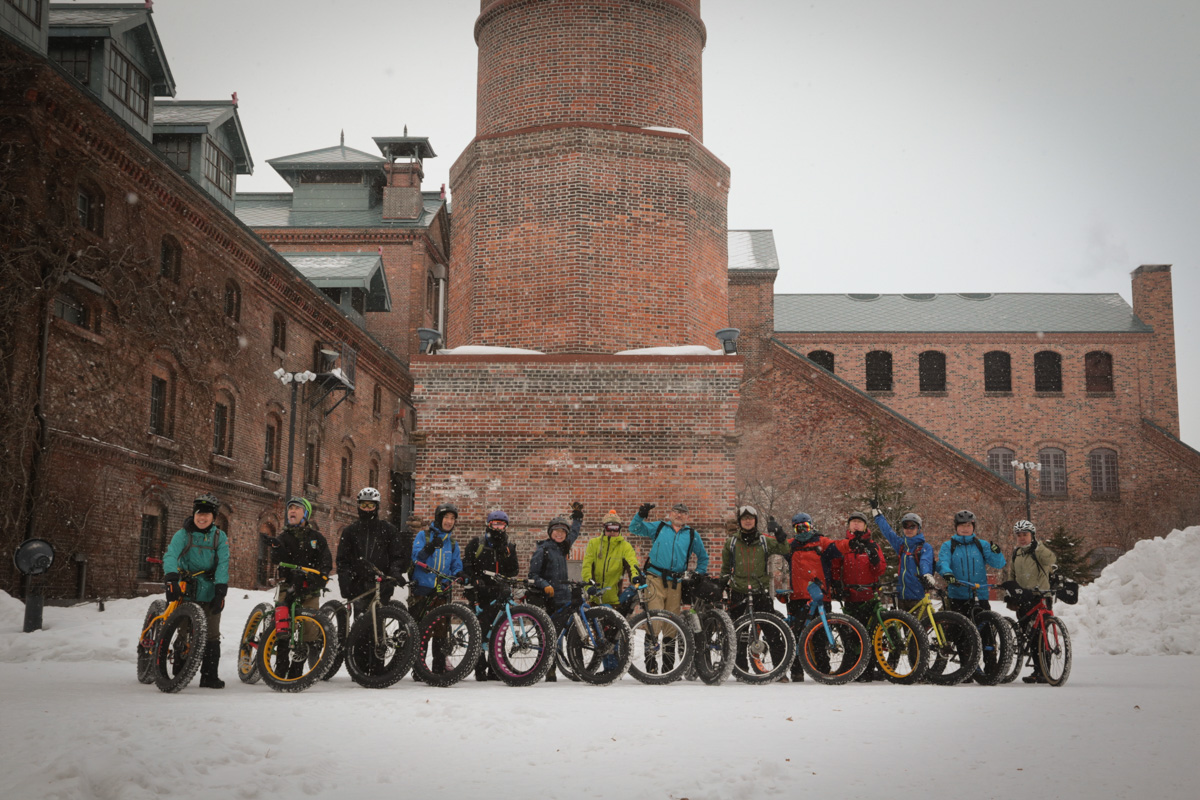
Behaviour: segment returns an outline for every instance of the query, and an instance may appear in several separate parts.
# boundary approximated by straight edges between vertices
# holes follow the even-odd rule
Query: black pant
[[[800,675],[803,671],[801,664],[800,650],[803,646],[801,634],[810,621],[809,615],[812,610],[812,601],[808,599],[796,599],[788,601],[787,606],[788,614],[791,618],[791,627],[797,638],[797,656],[792,665],[791,671],[794,676]],[[829,668],[827,649],[819,648],[814,653],[814,667],[823,672],[828,672]],[[824,600],[823,604],[827,615],[832,612],[832,603]]]
[[[765,628],[763,638],[766,640],[773,664],[778,664],[782,661],[786,648],[786,642],[775,632],[774,628]],[[749,612],[750,595],[730,591],[729,614],[736,624],[737,620]],[[755,616],[779,615],[774,611],[773,597],[768,593],[756,593],[753,596]],[[753,672],[749,667],[745,641],[739,636],[735,663],[740,668],[748,672]]]

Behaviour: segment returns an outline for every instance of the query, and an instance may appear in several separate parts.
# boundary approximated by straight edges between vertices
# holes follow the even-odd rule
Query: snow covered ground
[[[1164,599],[1144,588],[1172,581],[1194,590],[1200,559],[1184,557],[1200,538],[1200,527],[1138,546],[1086,590],[1069,623],[1087,628],[1091,651],[1079,648],[1067,686],[940,687],[867,684],[831,688],[814,684],[643,686],[630,677],[611,687],[592,687],[562,682],[521,689],[471,680],[440,691],[407,680],[389,690],[371,691],[354,685],[344,672],[307,692],[292,696],[238,683],[233,669],[234,631],[266,593],[233,591],[224,617],[223,692],[192,687],[168,696],[135,680],[134,643],[147,599],[110,601],[106,607],[46,608],[44,631],[20,634],[23,604],[0,592],[0,798],[375,798],[379,797],[506,798],[734,798],[805,795],[822,798],[1192,798],[1200,785],[1196,740],[1200,717],[1200,671],[1194,658],[1105,655],[1130,625],[1146,623],[1171,629],[1162,640],[1193,641],[1200,622],[1185,595]],[[1123,601],[1118,587],[1137,583],[1137,578],[1105,580],[1140,558],[1161,565],[1162,574],[1146,575],[1147,565],[1128,571],[1146,580]],[[1182,652],[1146,645],[1145,652]]]

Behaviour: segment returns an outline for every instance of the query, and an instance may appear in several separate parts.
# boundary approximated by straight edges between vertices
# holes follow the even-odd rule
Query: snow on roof
[[[712,349],[699,345],[684,345],[682,346],[668,346],[632,349],[618,352],[614,355],[645,355],[692,356],[724,355],[722,349]]]
[[[544,355],[545,353],[541,351],[519,348],[475,345],[475,346],[466,345],[453,348],[439,349],[436,354],[441,355]]]

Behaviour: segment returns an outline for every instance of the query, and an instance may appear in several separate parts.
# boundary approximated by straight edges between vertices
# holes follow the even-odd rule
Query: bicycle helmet
[[[870,521],[866,515],[866,514],[860,511],[855,511],[850,514],[847,519],[847,522],[854,519],[858,519],[862,520],[865,524],[869,524]]]
[[[560,528],[569,534],[571,529],[570,521],[565,516],[555,516],[549,523],[547,527],[547,534],[549,535],[556,528]]]
[[[973,512],[966,510],[961,510],[954,515],[954,523],[956,527],[961,524],[969,523],[974,527],[976,524],[976,518]]]
[[[304,516],[301,524],[307,523],[311,517],[312,511],[312,507],[311,503],[307,498],[301,497],[293,497],[288,501],[287,506],[297,506],[303,509],[304,513]]]
[[[793,526],[806,523],[812,525],[812,518],[808,513],[800,512],[793,516],[792,521]]]
[[[497,521],[502,521],[507,525],[510,521],[508,515],[501,510],[497,509],[489,512],[487,516],[486,521],[489,527],[492,522]]]
[[[433,522],[436,527],[443,530],[442,525],[443,517],[447,514],[454,514],[457,519],[459,512],[457,506],[451,503],[445,503],[436,507],[433,517]]]
[[[216,514],[219,510],[219,501],[217,497],[210,493],[205,493],[198,496],[194,501],[193,508],[193,512],[206,512]]]
[[[910,522],[915,523],[918,528],[922,528],[923,524],[922,518],[918,514],[911,512],[902,515],[899,523],[902,528],[906,522]]]
[[[738,508],[737,518],[740,520],[746,516],[754,517],[757,521],[759,515],[756,509],[753,506],[745,505]]]
[[[1036,529],[1033,523],[1027,520],[1021,520],[1014,524],[1013,533],[1028,533],[1032,535],[1036,533]]]
[[[381,495],[379,491],[372,487],[364,487],[358,494],[357,498],[358,502],[370,502],[381,503]]]

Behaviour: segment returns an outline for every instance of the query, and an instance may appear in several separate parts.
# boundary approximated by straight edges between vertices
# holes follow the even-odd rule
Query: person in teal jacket
[[[202,607],[207,619],[207,639],[201,667],[200,687],[223,689],[225,683],[217,677],[220,655],[219,626],[229,582],[229,551],[227,534],[214,525],[215,515],[219,509],[219,501],[213,494],[205,493],[195,499],[191,518],[173,535],[163,559],[164,580],[167,600],[187,599]]]
[[[968,615],[972,606],[971,599],[973,591],[983,608],[990,610],[988,582],[987,567],[999,569],[1005,567],[1006,561],[998,545],[979,538],[975,535],[976,523],[975,515],[969,509],[955,513],[956,534],[944,543],[939,552],[938,567],[949,585],[947,589],[950,609]],[[978,588],[963,584],[979,584]]]

